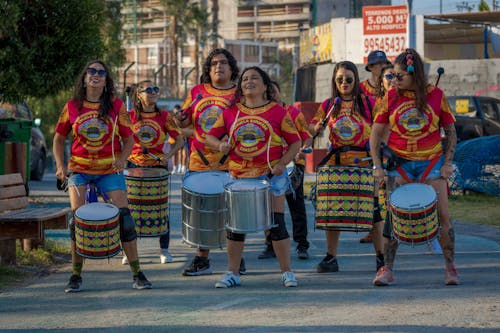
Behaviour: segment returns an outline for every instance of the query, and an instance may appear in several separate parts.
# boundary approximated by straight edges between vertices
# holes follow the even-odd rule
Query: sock
[[[72,274],[75,275],[80,276],[82,271],[83,265],[83,263],[73,263],[72,266]]]
[[[135,260],[129,263],[131,271],[132,271],[134,276],[138,274],[140,270],[140,264],[138,259]]]

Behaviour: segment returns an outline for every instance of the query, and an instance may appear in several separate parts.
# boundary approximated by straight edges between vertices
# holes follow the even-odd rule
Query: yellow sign
[[[469,113],[469,99],[457,99],[455,102],[455,109],[457,114]]]
[[[327,23],[309,29],[304,31],[300,32],[300,57],[299,61],[301,66],[309,64],[331,61],[333,55],[332,52],[332,38],[331,23]]]

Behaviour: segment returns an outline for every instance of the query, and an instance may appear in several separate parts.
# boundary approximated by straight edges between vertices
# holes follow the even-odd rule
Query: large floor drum
[[[131,214],[136,224],[136,229],[138,236],[145,237],[156,237],[167,233],[169,224],[168,200],[169,182],[169,176],[168,171],[162,168],[130,168],[125,171],[125,176],[127,187],[127,197]]]
[[[331,165],[320,167],[317,174],[315,227],[319,229],[342,231],[371,231],[373,223],[374,197],[374,187],[373,170],[366,168],[338,166]]]
[[[224,247],[226,241],[224,223],[226,219],[227,209],[224,196],[224,186],[229,182],[229,173],[220,171],[208,171],[191,173],[183,179],[182,196],[182,233],[184,242],[190,245],[200,248],[220,248]]]
[[[250,233],[257,232],[268,229],[272,226],[272,212],[270,186],[268,182],[264,180],[248,179],[240,179],[226,185],[225,190],[228,209],[228,219],[226,223],[226,228],[231,231],[237,233]]]
[[[113,257],[121,251],[120,242],[119,215],[119,210],[116,206],[106,203],[96,202],[83,205],[77,209],[74,216],[75,224],[76,252],[83,257],[94,259],[101,259]]]
[[[431,241],[439,235],[439,222],[437,212],[437,195],[433,187],[427,184],[415,183],[411,183],[400,186],[391,193],[389,202],[393,231],[394,236],[401,242],[413,245],[424,244]]]

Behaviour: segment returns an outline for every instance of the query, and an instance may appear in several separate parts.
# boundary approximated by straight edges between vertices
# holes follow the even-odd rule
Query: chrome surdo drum
[[[235,233],[247,233],[258,232],[272,227],[272,214],[270,185],[266,180],[248,179],[239,179],[228,183],[225,187],[225,192],[228,209],[228,218],[226,224],[227,229]]]
[[[201,248],[222,248],[225,244],[226,239],[225,234],[224,222],[226,218],[227,208],[224,196],[224,187],[228,182],[230,178],[228,172],[216,171],[208,171],[191,173],[183,179],[182,195],[182,231],[183,239],[187,244]]]

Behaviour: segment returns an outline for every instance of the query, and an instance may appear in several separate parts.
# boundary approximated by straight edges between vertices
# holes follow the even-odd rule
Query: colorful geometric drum
[[[354,167],[328,165],[319,168],[317,174],[315,227],[319,229],[342,231],[371,231],[373,223],[374,199],[374,184],[373,173],[371,169]]]
[[[111,204],[98,202],[94,202],[82,206],[76,210],[74,218],[75,224],[76,252],[80,255],[87,258],[96,259],[110,258],[118,254],[121,250],[120,243],[119,214],[119,209],[115,206]]]
[[[431,241],[438,236],[439,230],[439,222],[437,214],[437,196],[433,187],[427,184],[415,183],[408,183],[397,188],[391,193],[389,203],[394,237],[402,242],[414,245],[423,244]]]
[[[127,187],[127,197],[131,214],[136,224],[136,229],[138,236],[147,237],[156,237],[168,233],[169,218],[168,211],[168,198],[169,176],[168,171],[162,168],[130,168],[125,171],[125,176]]]

